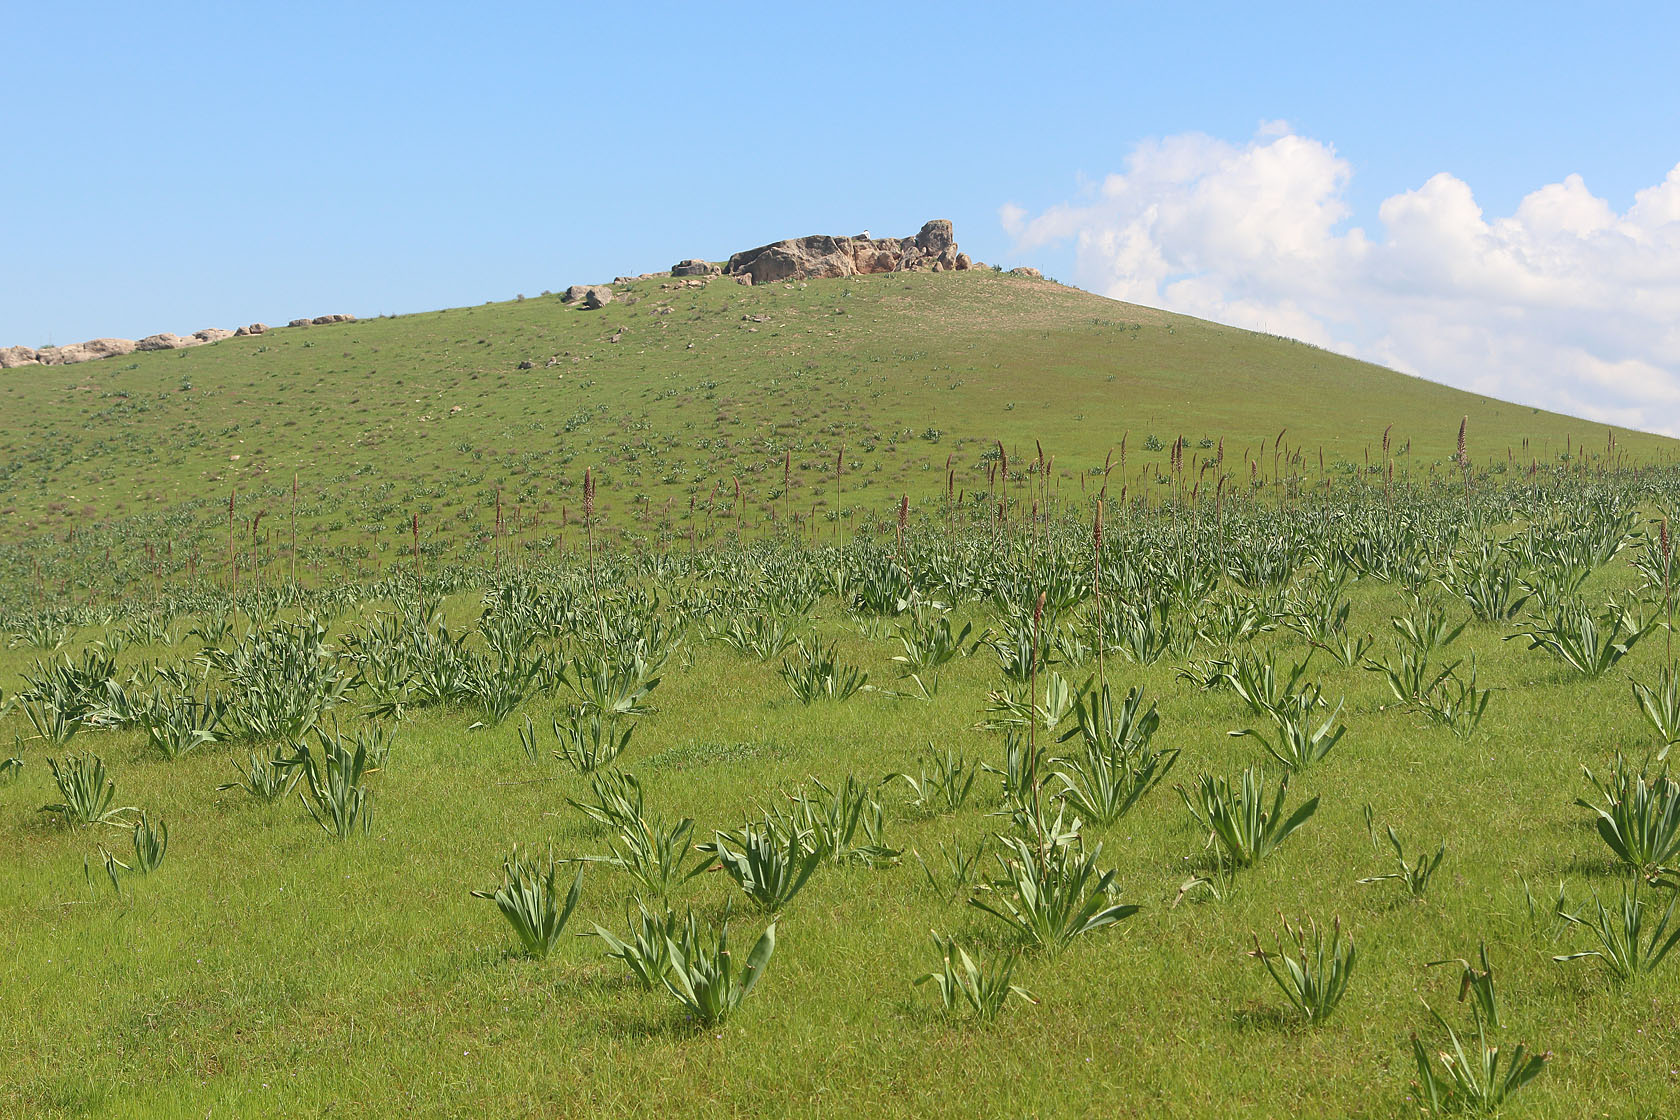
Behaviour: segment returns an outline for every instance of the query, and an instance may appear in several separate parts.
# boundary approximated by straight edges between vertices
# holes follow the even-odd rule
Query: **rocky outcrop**
[[[675,278],[682,277],[702,276],[718,274],[722,271],[722,266],[711,262],[699,259],[686,259],[679,262],[670,269],[670,275]]]
[[[38,353],[34,348],[19,346],[0,348],[0,369],[8,369],[39,364]]]
[[[863,233],[854,237],[815,235],[785,240],[734,254],[724,271],[739,276],[748,276],[755,285],[782,280],[829,278],[917,270],[939,271],[968,269],[972,262],[958,250],[951,221],[935,220],[927,222],[915,236],[903,238],[872,238]]]
[[[1022,266],[1010,269],[1008,275],[1021,278],[1042,280],[1043,276],[1041,271],[1035,268]]]
[[[145,352],[180,349],[192,342],[171,333],[166,332],[149,336],[140,340],[136,345],[137,350]]]
[[[174,350],[215,343],[231,337],[263,334],[271,328],[259,321],[232,331],[220,328],[205,328],[184,337],[167,332],[152,335],[137,341],[114,338],[103,338],[62,346],[37,349],[21,346],[0,348],[0,370],[33,365],[70,365],[138,352]],[[320,317],[291,320],[290,327],[355,321],[354,315],[334,314]]]
[[[577,304],[588,310],[598,310],[613,301],[613,293],[610,287],[605,285],[573,285],[568,287],[562,297],[563,302]]]
[[[102,338],[58,348],[56,360],[52,361],[42,360],[42,364],[74,364],[133,353],[137,348],[137,344],[129,339]]]

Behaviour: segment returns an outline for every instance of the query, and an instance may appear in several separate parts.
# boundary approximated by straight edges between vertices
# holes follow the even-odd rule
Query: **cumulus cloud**
[[[1346,196],[1353,169],[1331,146],[1270,121],[1245,145],[1193,133],[1144,142],[1131,151],[1123,171],[1109,175],[1078,198],[1035,215],[1013,204],[1000,208],[1000,221],[1020,249],[1072,242],[1078,283],[1109,296],[1294,337],[1477,392],[1648,430],[1680,433],[1680,164],[1619,214],[1575,175],[1532,191],[1507,217],[1487,217],[1467,183],[1445,172],[1381,202],[1376,233],[1355,225]]]

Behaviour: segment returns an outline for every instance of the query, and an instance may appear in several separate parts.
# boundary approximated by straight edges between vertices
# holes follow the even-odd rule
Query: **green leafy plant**
[[[755,657],[764,663],[780,655],[798,639],[797,628],[789,619],[772,612],[754,612],[742,617],[732,618],[726,628],[712,628],[712,637],[745,654]]]
[[[1225,674],[1230,687],[1248,706],[1254,715],[1266,715],[1302,688],[1301,682],[1308,668],[1308,661],[1303,661],[1292,666],[1286,678],[1279,676],[1274,657],[1270,652],[1262,656],[1246,651],[1228,663]]]
[[[1480,968],[1471,962],[1462,958],[1431,962],[1426,966],[1458,965],[1461,973],[1458,1001],[1463,1002],[1473,994],[1475,1001],[1474,1006],[1482,1021],[1497,1030],[1503,1027],[1497,1004],[1492,967],[1488,959],[1486,942],[1482,941],[1479,946],[1479,956]]]
[[[138,709],[138,721],[151,743],[165,759],[173,760],[199,747],[216,741],[227,710],[226,700],[206,694],[200,699],[190,694],[180,695],[170,692],[154,692]]]
[[[516,844],[510,856],[504,858],[503,882],[493,891],[472,891],[472,896],[492,900],[513,929],[525,954],[540,959],[546,957],[556,944],[577,903],[581,890],[584,869],[579,866],[570,888],[562,902],[558,881],[558,864],[550,850],[546,864],[522,856]]]
[[[816,852],[824,860],[833,864],[854,863],[877,868],[895,863],[901,853],[885,843],[885,809],[869,787],[849,774],[836,790],[816,779],[811,779],[812,790],[801,788],[788,795],[784,804],[776,806],[766,818],[779,837],[795,840],[801,848]]]
[[[1082,750],[1053,759],[1051,778],[1060,784],[1053,797],[1064,801],[1085,818],[1108,825],[1127,813],[1171,771],[1181,752],[1176,748],[1156,748],[1150,743],[1161,721],[1155,704],[1143,711],[1141,690],[1133,687],[1119,704],[1115,704],[1106,682],[1099,689],[1084,688],[1075,707],[1078,727],[1062,735],[1063,743],[1077,736]]]
[[[48,764],[62,800],[42,807],[40,811],[55,816],[66,826],[88,827],[97,824],[130,827],[125,814],[138,811],[133,806],[111,807],[115,797],[115,783],[108,777],[103,758],[88,754],[66,756],[62,763],[49,757]]]
[[[370,767],[367,739],[357,736],[354,751],[347,747],[343,737],[315,729],[323,756],[318,764],[308,745],[300,744],[287,765],[301,769],[309,796],[300,798],[312,819],[330,835],[343,840],[358,831],[367,832],[370,821],[370,793],[364,781]]]
[[[917,862],[934,892],[947,904],[963,893],[976,879],[984,851],[984,842],[978,843],[972,853],[967,852],[960,843],[955,843],[949,852],[941,841],[938,848],[943,866],[943,872],[936,872],[913,848],[911,854]]]
[[[767,913],[781,910],[799,892],[822,861],[824,853],[801,846],[799,835],[789,832],[780,841],[771,822],[767,818],[761,825],[747,824],[734,838],[716,832],[714,841],[700,846],[700,850],[711,853],[726,873],[760,910]],[[738,851],[730,846],[731,839],[740,846]]]
[[[939,970],[916,977],[913,983],[916,987],[931,982],[939,993],[943,1009],[949,1013],[966,1004],[980,1020],[994,1019],[1011,994],[1028,1003],[1038,1004],[1037,998],[1025,989],[1010,981],[1019,956],[1010,953],[988,967],[983,959],[978,962],[953,939],[944,937],[934,931],[932,938],[940,960]]]
[[[1249,955],[1260,960],[1275,983],[1309,1025],[1319,1025],[1331,1015],[1345,993],[1358,958],[1351,932],[1344,940],[1337,916],[1327,938],[1314,919],[1302,928],[1285,923],[1283,933],[1278,934],[1278,952],[1270,954],[1262,947],[1257,934],[1253,934],[1255,947]],[[1284,943],[1286,938],[1294,943],[1297,956],[1291,956]]]
[[[684,925],[667,905],[659,912],[651,911],[638,899],[636,903],[637,915],[627,913],[628,937],[623,939],[598,924],[594,924],[594,934],[607,945],[607,958],[622,962],[644,990],[651,990],[661,985],[672,966],[671,946],[685,936]],[[694,919],[692,913],[688,917],[687,941],[692,943]]]
[[[0,785],[8,784],[15,779],[22,770],[23,762],[21,758],[14,756],[0,761]]]
[[[901,667],[902,673],[915,681],[925,696],[937,693],[943,668],[957,658],[971,655],[979,644],[978,640],[971,641],[972,623],[965,623],[960,631],[954,631],[948,616],[943,613],[933,613],[933,609],[925,603],[916,603],[898,627],[896,636],[904,652],[891,659]]]
[[[1493,690],[1478,688],[1476,661],[1472,654],[1467,676],[1461,677],[1457,671],[1457,664],[1445,674],[1437,677],[1427,689],[1415,698],[1415,705],[1435,722],[1450,729],[1460,738],[1467,738],[1475,732],[1485,714]]]
[[[615,761],[628,747],[634,728],[634,721],[625,720],[621,729],[614,718],[603,719],[599,711],[579,712],[573,714],[564,726],[556,719],[552,728],[561,748],[552,752],[555,758],[566,763],[579,773],[588,774]]]
[[[650,652],[643,641],[626,640],[609,649],[604,641],[602,648],[589,650],[575,658],[564,680],[575,695],[577,709],[586,714],[610,719],[647,714],[651,709],[647,701],[662,679],[658,674],[665,660],[665,653]]]
[[[21,699],[19,706],[37,736],[51,746],[62,747],[82,728],[85,714],[69,711],[54,702],[31,697]]]
[[[142,811],[134,826],[132,839],[135,861],[133,869],[148,875],[160,865],[167,851],[169,838],[167,825],[161,820],[154,825],[147,813]]]
[[[1656,733],[1659,745],[1657,759],[1664,760],[1673,744],[1680,741],[1680,667],[1671,662],[1661,670],[1655,687],[1633,682],[1632,687],[1636,702],[1641,712]]]
[[[242,764],[235,759],[232,764],[238,777],[236,781],[216,786],[217,791],[241,789],[259,801],[272,802],[288,796],[304,774],[301,768],[292,765],[292,756],[276,746],[267,758],[255,752],[250,753],[248,763]]]
[[[911,792],[910,804],[919,809],[938,812],[955,812],[965,804],[980,770],[962,756],[948,748],[942,752],[919,757],[917,775],[913,777],[908,773],[896,772],[883,777],[883,785],[896,780],[904,782]]]
[[[1275,726],[1271,732],[1249,728],[1228,733],[1234,737],[1252,736],[1258,738],[1270,754],[1291,771],[1301,770],[1326,757],[1345,734],[1345,726],[1337,722],[1342,710],[1341,703],[1315,726],[1314,711],[1324,706],[1319,687],[1314,685],[1291,694],[1287,694],[1265,710]]]
[[[1680,859],[1680,783],[1669,776],[1666,766],[1653,776],[1644,769],[1634,770],[1618,752],[1609,775],[1602,780],[1583,766],[1588,781],[1601,793],[1602,805],[1579,799],[1575,803],[1596,813],[1596,831],[1620,861],[1636,872],[1651,874]]]
[[[1660,919],[1646,932],[1654,910],[1647,908],[1636,881],[1631,888],[1624,884],[1620,908],[1608,909],[1595,894],[1593,917],[1560,912],[1559,916],[1573,926],[1587,930],[1594,938],[1597,947],[1577,953],[1555,956],[1553,960],[1560,963],[1597,957],[1618,983],[1655,970],[1680,939],[1680,926],[1670,927],[1675,901],[1673,894]]]
[[[1098,871],[1102,844],[1085,853],[1072,844],[1035,844],[1015,835],[999,838],[1004,850],[996,855],[1003,874],[983,885],[982,892],[969,900],[970,904],[1002,921],[1032,946],[1057,954],[1075,937],[1111,926],[1137,913],[1140,906],[1115,902],[1115,870]]]
[[[801,638],[796,644],[797,657],[783,661],[780,673],[797,699],[803,704],[808,705],[818,700],[843,701],[860,691],[867,683],[868,675],[860,670],[839,664],[836,646],[814,639],[808,644]]]
[[[701,933],[696,923],[691,920],[682,939],[666,939],[672,967],[661,977],[665,987],[700,1023],[709,1026],[723,1022],[736,1010],[759,982],[774,952],[776,923],[771,922],[754,945],[741,972],[736,974],[728,944],[727,918],[713,941]]]
[[[1464,1043],[1446,1020],[1426,1004],[1431,1017],[1447,1032],[1449,1049],[1438,1049],[1433,1056],[1414,1032],[1411,1039],[1417,1078],[1416,1087],[1420,1104],[1433,1114],[1468,1113],[1487,1115],[1496,1111],[1523,1086],[1540,1074],[1552,1056],[1550,1052],[1535,1054],[1519,1043],[1505,1060],[1498,1045],[1490,1046],[1479,1009],[1472,1005],[1476,1043],[1467,1053]]]
[[[1420,898],[1426,893],[1429,881],[1444,859],[1446,847],[1444,841],[1432,858],[1420,856],[1414,860],[1407,860],[1402,844],[1392,826],[1386,828],[1388,840],[1394,851],[1397,867],[1396,871],[1364,878],[1357,880],[1362,884],[1372,884],[1394,880],[1401,882],[1413,899]]]
[[[602,863],[624,871],[644,890],[657,898],[663,898],[674,888],[707,870],[712,861],[704,859],[687,868],[683,866],[689,853],[694,821],[686,817],[667,828],[660,822],[639,818],[622,823],[616,836],[609,840],[609,853],[604,855],[588,855],[577,857],[578,861]]]
[[[594,802],[582,802],[568,797],[567,802],[610,834],[625,834],[638,830],[644,820],[644,795],[639,781],[632,773],[614,771],[597,771],[589,775],[589,782]]]
[[[1209,844],[1218,843],[1221,862],[1235,868],[1252,866],[1271,852],[1315,814],[1319,798],[1311,798],[1286,818],[1282,814],[1289,782],[1287,774],[1279,780],[1270,808],[1265,803],[1266,776],[1262,770],[1251,766],[1243,771],[1235,788],[1227,778],[1200,774],[1195,780],[1194,793],[1181,786],[1176,787],[1198,825],[1209,831]]]
[[[1553,608],[1544,625],[1509,636],[1505,639],[1526,638],[1530,641],[1529,649],[1545,649],[1584,677],[1600,677],[1631,651],[1633,647],[1657,625],[1655,621],[1641,618],[1629,606],[1612,601],[1596,615],[1577,603],[1565,601]]]

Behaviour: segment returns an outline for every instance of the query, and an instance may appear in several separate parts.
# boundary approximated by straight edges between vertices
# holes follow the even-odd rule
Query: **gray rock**
[[[64,347],[59,350],[59,360],[56,364],[77,364],[83,362],[130,354],[136,350],[137,345],[133,340],[109,338],[101,338]]]
[[[190,342],[171,333],[166,332],[145,337],[136,343],[136,351],[156,351],[180,349]]]
[[[700,259],[686,259],[679,262],[671,268],[670,273],[671,277],[681,277],[702,276],[716,274],[722,271],[722,266]]]
[[[0,349],[0,369],[8,369],[40,364],[37,351],[33,348],[21,346],[14,346]]]
[[[725,270],[733,275],[750,277],[750,283],[761,284],[778,281],[841,277],[923,269],[951,270],[962,267],[951,221],[935,220],[927,222],[913,238],[840,237],[815,235],[781,241],[732,255]]]
[[[590,286],[586,291],[582,299],[582,304],[585,309],[592,310],[600,309],[612,301],[614,297],[611,288],[607,286]]]
[[[1041,271],[1035,268],[1022,266],[1010,269],[1008,275],[1020,278],[1043,280],[1043,276]]]
[[[288,322],[288,327],[306,327],[311,325],[313,321],[308,318],[294,319]]]
[[[214,343],[234,336],[235,332],[218,328],[208,328],[194,332],[193,337],[204,343]]]

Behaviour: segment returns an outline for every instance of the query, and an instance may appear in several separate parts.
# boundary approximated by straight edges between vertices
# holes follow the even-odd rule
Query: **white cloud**
[[[1508,216],[1488,218],[1468,184],[1446,172],[1381,202],[1379,236],[1347,224],[1352,215],[1345,195],[1353,168],[1327,144],[1295,134],[1285,122],[1266,122],[1246,145],[1191,133],[1140,143],[1127,158],[1124,171],[1106,177],[1083,197],[1033,215],[1013,204],[1000,208],[1000,222],[1021,249],[1071,241],[1078,282],[1106,295],[1305,340],[1490,395],[1669,434],[1680,433],[1680,164],[1619,214],[1576,174],[1533,191]]]

